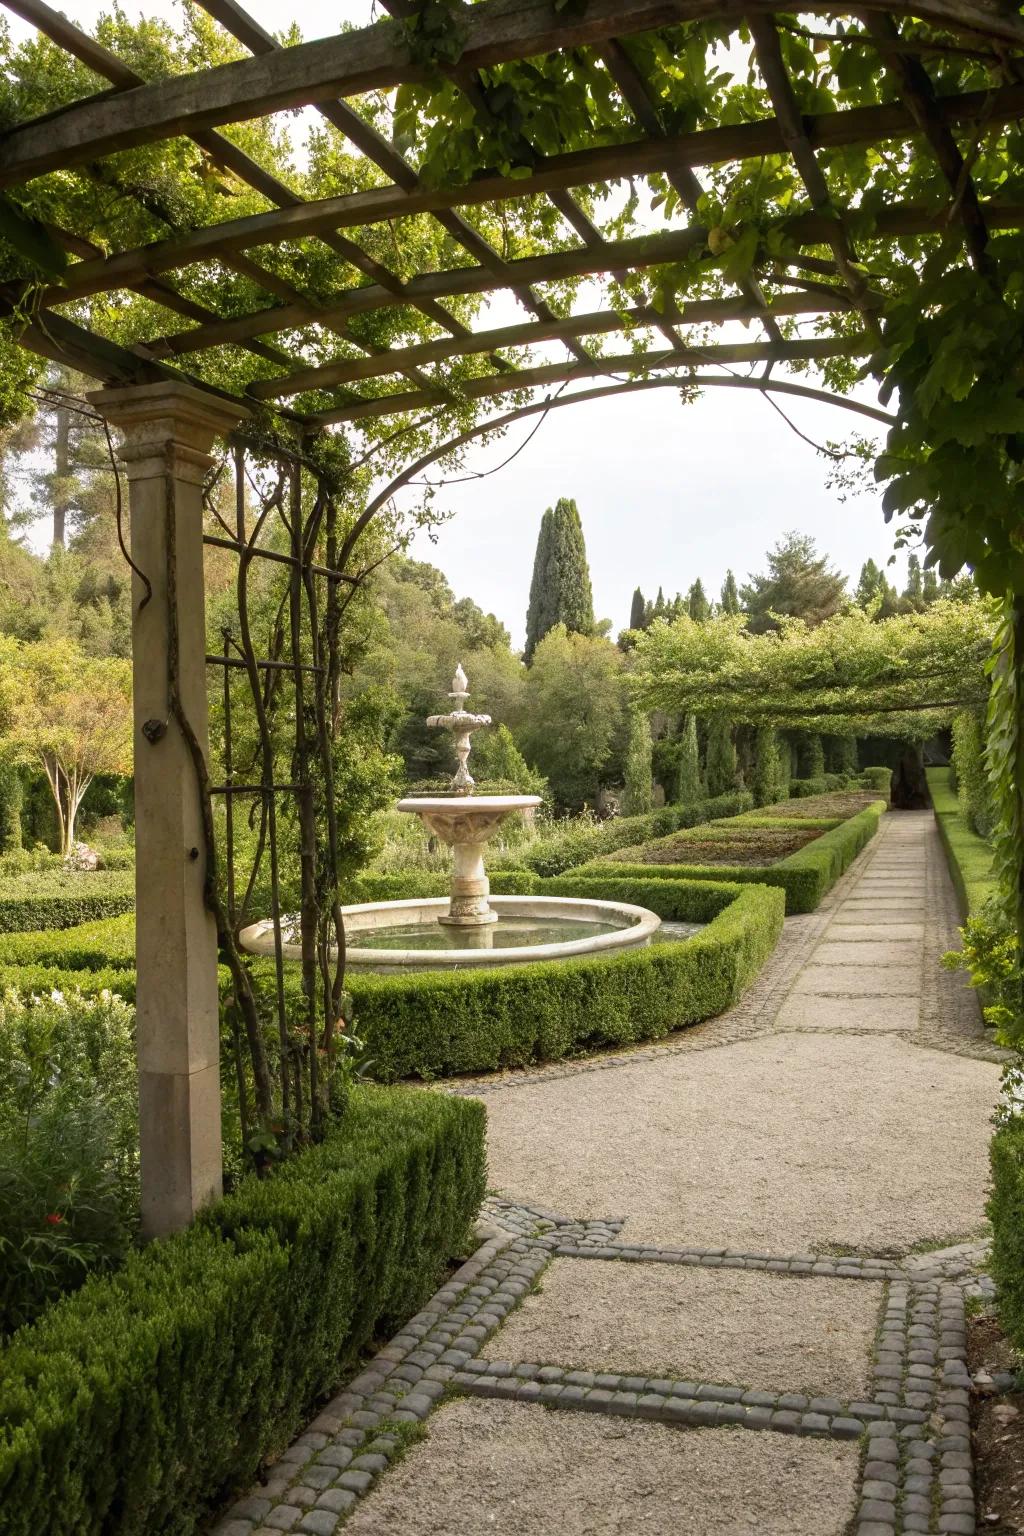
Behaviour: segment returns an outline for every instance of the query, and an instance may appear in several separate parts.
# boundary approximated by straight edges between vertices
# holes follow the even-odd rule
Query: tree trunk
[[[1024,833],[1024,595],[1016,594],[1013,600],[1013,664],[1015,675],[1015,742],[1016,746],[1015,791],[1017,798],[1017,825]],[[1013,894],[1016,922],[1018,968],[1024,985],[1024,839],[1019,838],[1014,850],[1016,867]],[[1024,998],[1022,998],[1022,1012],[1024,1012]]]
[[[893,809],[900,810],[926,809],[930,805],[922,751],[920,743],[906,748],[893,775],[891,793],[891,804]]]

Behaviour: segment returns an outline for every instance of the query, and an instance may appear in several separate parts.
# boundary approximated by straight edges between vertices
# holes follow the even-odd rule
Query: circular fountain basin
[[[662,920],[650,910],[628,904],[579,898],[496,896],[489,901],[498,921],[482,927],[458,928],[440,922],[449,910],[448,898],[418,899],[350,906],[343,909],[346,938],[346,963],[354,968],[423,969],[500,966],[610,952],[648,944]],[[273,921],[265,920],[248,926],[239,936],[242,948],[251,953],[274,954]],[[286,958],[300,959],[300,946],[290,938],[294,920],[285,920],[283,952]]]

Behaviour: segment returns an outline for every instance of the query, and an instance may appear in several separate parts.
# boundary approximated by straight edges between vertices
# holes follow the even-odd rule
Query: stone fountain
[[[483,857],[486,844],[509,816],[538,807],[541,798],[533,795],[490,796],[473,794],[474,782],[468,768],[472,732],[491,723],[489,716],[468,712],[469,681],[459,665],[449,695],[456,706],[447,714],[428,717],[428,726],[451,732],[457,764],[448,795],[403,798],[396,808],[419,817],[426,828],[454,850],[449,896],[362,904],[343,908],[347,965],[355,969],[424,969],[506,965],[536,961],[551,961],[647,944],[660,927],[659,916],[641,907],[587,897],[491,896]],[[274,921],[266,919],[246,927],[238,937],[242,948],[255,955],[275,953]],[[282,953],[289,959],[301,959],[295,917],[281,918]]]
[[[453,849],[453,866],[448,911],[437,920],[451,927],[471,929],[497,922],[498,914],[491,908],[489,885],[484,862],[484,846],[511,814],[537,808],[541,802],[539,796],[473,796],[474,781],[468,769],[472,732],[491,723],[490,715],[468,713],[464,707],[469,695],[468,678],[459,663],[448,695],[457,705],[449,714],[429,716],[426,725],[452,733],[458,766],[450,784],[453,796],[407,798],[398,802],[397,810],[417,815],[432,834]]]

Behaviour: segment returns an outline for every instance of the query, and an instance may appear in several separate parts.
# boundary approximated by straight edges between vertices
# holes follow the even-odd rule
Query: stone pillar
[[[232,429],[246,413],[191,385],[160,383],[96,391],[87,397],[122,434],[120,451],[129,482],[132,561],[152,584],[150,599],[138,574],[132,577],[133,712],[136,827],[137,1016],[140,1111],[142,1226],[146,1237],[162,1236],[187,1226],[199,1208],[222,1191],[217,951],[215,924],[202,899],[205,863],[200,797],[190,747],[169,708],[168,534],[173,538],[176,581],[176,618],[181,704],[204,753],[208,752],[201,488],[214,438]]]

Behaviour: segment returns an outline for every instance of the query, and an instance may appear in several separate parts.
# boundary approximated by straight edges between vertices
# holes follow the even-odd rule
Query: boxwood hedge
[[[0,934],[32,930],[67,928],[87,921],[113,916],[133,910],[135,901],[135,877],[133,869],[82,873],[59,871],[49,873],[37,872],[12,876],[0,881]]]
[[[658,942],[625,952],[489,969],[394,974],[351,974],[347,982],[355,1005],[355,1028],[373,1062],[373,1075],[388,1079],[412,1076],[425,1078],[551,1061],[601,1047],[657,1038],[672,1030],[719,1013],[739,997],[772,950],[781,931],[784,901],[780,893],[761,886],[742,889],[726,883],[664,882],[603,869],[584,878],[576,875],[538,882],[538,891],[546,895],[583,895],[644,905],[669,919],[707,922],[706,928],[687,940]]]
[[[1024,1350],[1024,1116],[1007,1112],[1003,1114],[990,1144],[991,1190],[987,1208],[992,1227],[992,1242],[989,1268],[996,1285],[1000,1320],[1006,1334],[1018,1351]]]
[[[192,1536],[223,1497],[251,1483],[262,1460],[290,1442],[318,1398],[336,1387],[372,1336],[405,1321],[429,1297],[450,1257],[461,1252],[484,1191],[484,1109],[472,1100],[398,1089],[359,1088],[338,1131],[264,1180],[245,1179],[236,1193],[209,1209],[192,1229],[134,1254],[116,1275],[95,1277],[15,1335],[0,1353],[0,1498],[5,1536],[102,1536]]]
[[[993,850],[987,841],[974,832],[963,817],[958,796],[951,786],[950,768],[928,768],[926,774],[938,830],[944,849],[951,877],[957,893],[961,914],[964,918],[977,912],[996,891],[997,882],[993,869]]]
[[[885,803],[879,800],[774,865],[758,866],[637,864],[594,862],[576,872],[580,877],[613,871],[623,876],[641,879],[722,881],[761,884],[780,887],[785,891],[786,911],[790,913],[810,912],[818,906],[822,898],[876,832],[879,820],[885,809]]]

